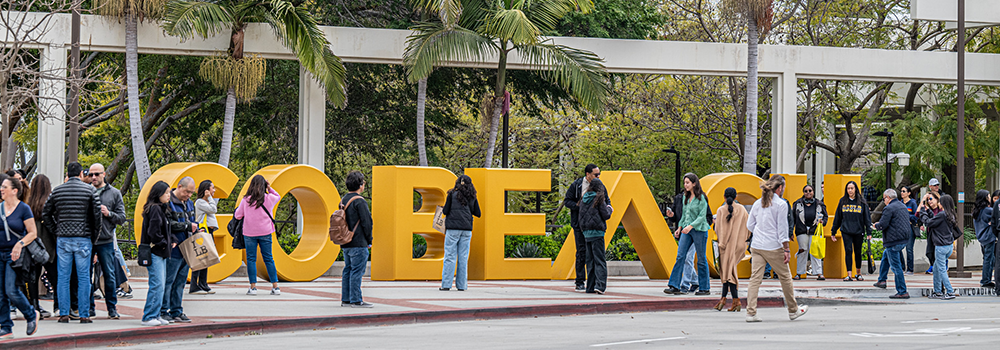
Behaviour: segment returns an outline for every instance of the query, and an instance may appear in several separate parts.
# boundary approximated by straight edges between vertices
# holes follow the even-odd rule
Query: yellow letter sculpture
[[[853,181],[860,186],[861,180],[861,175],[856,174],[838,175],[829,174],[824,176],[825,189],[823,201],[826,206],[829,217],[825,231],[827,237],[827,254],[824,260],[824,273],[826,278],[842,278],[848,276],[849,271],[846,270],[845,252],[842,239],[842,235],[838,232],[838,241],[834,242],[829,238],[831,233],[832,225],[839,201],[844,194],[845,188],[848,182]],[[861,195],[859,186],[857,195]]]

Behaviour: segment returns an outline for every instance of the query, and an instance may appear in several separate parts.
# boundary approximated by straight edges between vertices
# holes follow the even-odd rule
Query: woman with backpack
[[[247,295],[257,295],[256,281],[257,273],[257,248],[259,247],[268,276],[268,280],[272,283],[271,295],[280,295],[280,290],[277,281],[277,274],[272,255],[272,234],[276,232],[273,216],[271,210],[280,202],[280,196],[270,187],[268,182],[260,175],[255,175],[252,179],[246,195],[241,201],[234,214],[234,218],[243,220],[243,233],[245,241],[247,273],[250,284]]]
[[[955,204],[953,198],[949,195],[942,195],[939,202],[935,201],[934,197],[929,194],[925,197],[926,206],[932,210],[921,211],[921,219],[928,232],[929,243],[934,245],[935,259],[933,270],[933,292],[928,298],[935,299],[949,300],[956,298],[948,276],[948,258],[952,254],[954,241],[962,234],[957,225]],[[940,209],[936,214],[933,209]]]
[[[467,287],[467,268],[474,217],[480,217],[481,213],[476,194],[476,190],[470,177],[466,175],[460,175],[457,179],[453,189],[449,190],[444,208],[442,212],[445,217],[445,230],[444,263],[442,273],[442,283],[439,290],[444,291],[450,290],[453,280],[458,291],[465,291]]]
[[[845,250],[845,258],[848,276],[843,281],[864,280],[861,274],[862,246],[865,235],[871,236],[871,218],[868,205],[859,193],[857,183],[851,180],[845,187],[845,194],[840,200],[837,206],[831,232],[831,237],[835,241],[838,230],[842,231],[842,237]],[[850,277],[853,268],[857,268],[854,278]]]
[[[668,294],[679,295],[684,293],[679,289],[681,280],[685,257],[690,249],[695,249],[697,253],[697,269],[699,290],[694,295],[710,295],[708,268],[706,254],[708,230],[710,225],[706,218],[709,209],[707,199],[701,187],[698,177],[693,173],[686,173],[684,177],[685,194],[683,212],[678,223],[678,230],[674,233],[674,237],[679,239],[679,247],[676,261],[670,276],[668,288],[663,291]],[[668,211],[667,215],[673,217],[674,213]]]
[[[723,283],[722,296],[715,309],[721,311],[724,307],[728,293],[732,294],[733,301],[729,312],[737,312],[741,310],[741,303],[738,293],[738,265],[745,255],[746,249],[746,242],[749,236],[749,231],[746,224],[749,214],[744,206],[736,201],[737,192],[735,188],[729,187],[724,191],[725,204],[716,211],[718,219],[715,225],[715,230],[718,237],[720,265],[719,269],[720,279]]]
[[[578,205],[579,210],[578,222],[586,241],[586,262],[587,276],[585,293],[605,294],[607,281],[607,266],[605,254],[605,244],[604,237],[607,230],[607,220],[611,218],[612,210],[610,205],[606,204],[607,191],[598,177],[590,181],[588,188],[582,197]]]

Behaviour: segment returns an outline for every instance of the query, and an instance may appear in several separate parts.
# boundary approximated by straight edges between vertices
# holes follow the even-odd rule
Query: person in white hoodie
[[[215,190],[215,186],[211,180],[203,180],[199,185],[197,195],[198,199],[195,202],[195,218],[199,225],[205,223],[210,234],[218,229],[218,225],[216,217],[218,200],[214,198]],[[192,271],[189,294],[215,294],[207,284],[207,268],[202,270]]]

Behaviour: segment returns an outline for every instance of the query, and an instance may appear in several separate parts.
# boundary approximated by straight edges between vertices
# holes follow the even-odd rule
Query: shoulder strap
[[[344,205],[345,217],[345,222],[346,220],[346,211],[347,209],[353,201],[357,199],[362,198],[363,197],[359,195],[352,198]],[[361,218],[359,217],[354,228],[351,231],[352,233],[355,232],[361,221]]]
[[[6,236],[7,241],[10,241],[10,235],[12,232],[7,221],[6,215],[5,212],[6,211],[5,206],[6,205],[1,202],[0,203],[0,221],[4,221],[3,222],[5,228]],[[14,236],[17,236],[16,232]]]

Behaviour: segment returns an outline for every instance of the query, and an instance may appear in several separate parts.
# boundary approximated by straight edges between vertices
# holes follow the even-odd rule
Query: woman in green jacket
[[[684,176],[684,185],[685,191],[683,212],[678,223],[678,232],[674,232],[675,238],[679,238],[679,244],[676,262],[670,275],[669,286],[663,293],[678,295],[683,293],[679,288],[686,255],[693,246],[697,254],[697,268],[699,289],[695,295],[708,295],[710,290],[709,281],[709,274],[706,256],[707,241],[709,225],[706,216],[708,209],[708,203],[697,176],[691,172]],[[676,215],[668,211],[667,216]]]

